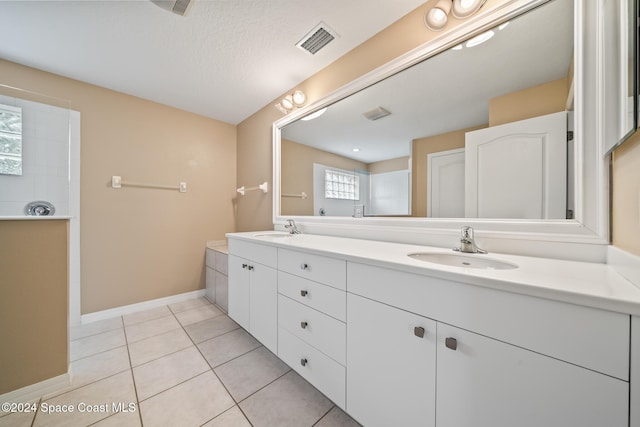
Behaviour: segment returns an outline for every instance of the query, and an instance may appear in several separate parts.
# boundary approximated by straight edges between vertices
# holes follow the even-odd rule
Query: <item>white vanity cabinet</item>
[[[439,427],[493,426],[627,426],[629,421],[629,316],[601,310],[485,288],[373,266],[349,262],[348,266],[347,343],[347,412],[364,425],[390,425],[389,417],[406,416],[401,425],[435,425]],[[431,345],[431,352],[418,348],[423,342],[410,340],[413,326],[421,321],[427,322],[424,346]]]
[[[347,301],[348,322],[347,327],[347,412],[366,427],[407,426],[434,426],[435,421],[436,363],[436,322],[421,316],[352,294],[348,294]]]
[[[640,359],[635,355],[640,347],[640,318],[606,309],[553,299],[553,295],[536,293],[522,294],[519,282],[505,283],[493,279],[478,283],[479,277],[451,274],[380,260],[389,251],[391,257],[398,246],[379,247],[385,254],[376,259],[363,257],[354,249],[346,255],[330,250],[325,237],[317,239],[324,249],[315,249],[306,235],[291,243],[265,243],[231,235],[229,239],[229,315],[309,382],[364,426],[507,427],[569,426],[592,427],[639,427]],[[564,265],[553,265],[564,273]]]
[[[229,316],[250,333],[271,351],[277,353],[277,286],[277,249],[274,247],[230,239],[229,243],[228,290],[228,298]]]
[[[554,427],[578,426],[585,427],[622,427],[628,425],[628,383],[578,366],[455,327],[439,323],[437,336],[437,385],[436,426],[441,427],[474,427],[481,426],[504,427]]]

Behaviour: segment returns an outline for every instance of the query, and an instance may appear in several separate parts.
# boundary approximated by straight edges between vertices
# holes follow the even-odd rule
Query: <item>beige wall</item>
[[[226,232],[235,231],[233,204],[236,185],[236,126],[70,79],[0,60],[0,83],[60,98],[69,99],[71,108],[81,112],[81,305],[83,314],[204,288],[204,258],[206,241],[223,239]],[[109,187],[111,175],[120,175],[125,180],[172,185],[185,180],[188,185],[187,193],[165,190],[126,188],[116,190]]]
[[[495,126],[515,121],[527,119],[556,112],[565,111],[568,94],[568,78],[564,78],[491,99],[489,102],[489,108],[490,112],[489,121],[489,126]]]
[[[68,308],[67,285],[68,281],[67,262],[67,220],[31,220],[13,221],[1,220],[0,226],[0,334],[2,341],[0,348],[0,395],[66,373],[68,361],[67,348],[67,324]]]
[[[282,197],[281,206],[283,215],[314,215],[314,203],[313,196],[314,192],[313,181],[313,164],[317,163],[345,170],[367,170],[367,164],[288,140],[282,140],[281,151],[282,151],[281,194],[297,194],[304,192],[308,195],[308,199]]]
[[[613,186],[612,191],[612,243],[616,246],[640,257],[640,133],[637,133],[614,152],[612,175]]]
[[[406,170],[410,168],[410,164],[411,156],[398,157],[400,158],[391,159],[370,163],[367,166],[366,170],[372,174],[376,174],[392,172],[397,171]]]

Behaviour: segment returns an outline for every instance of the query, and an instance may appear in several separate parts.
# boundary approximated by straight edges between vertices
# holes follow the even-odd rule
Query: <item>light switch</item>
[[[121,188],[121,184],[122,180],[121,181],[121,176],[112,176],[112,188]]]
[[[183,193],[187,192],[187,183],[185,182],[180,182],[179,187],[179,192]]]

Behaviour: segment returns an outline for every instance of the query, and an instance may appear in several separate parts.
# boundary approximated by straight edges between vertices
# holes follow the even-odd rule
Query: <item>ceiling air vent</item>
[[[326,25],[324,22],[321,22],[298,42],[296,46],[312,54],[314,54],[338,37],[337,33]]]
[[[363,113],[364,117],[372,121],[378,120],[391,114],[391,112],[381,107],[378,107],[374,109],[367,112]]]

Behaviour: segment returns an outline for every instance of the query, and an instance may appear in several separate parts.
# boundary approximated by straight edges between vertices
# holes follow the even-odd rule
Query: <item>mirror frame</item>
[[[361,218],[305,216],[284,216],[280,214],[280,182],[281,128],[303,117],[458,44],[465,40],[546,3],[551,0],[509,0],[471,18],[420,46],[379,67],[307,106],[292,113],[273,123],[273,227],[281,230],[287,219],[294,219],[308,233],[425,244],[447,247],[457,242],[451,236],[458,235],[461,225],[474,226],[477,235],[489,242],[498,242],[495,249],[501,249],[500,241],[517,240],[604,245],[609,244],[609,159],[606,155],[604,142],[608,133],[604,108],[599,102],[604,97],[604,53],[599,48],[604,38],[603,17],[606,12],[604,0],[574,0],[574,52],[575,154],[576,164],[584,167],[574,169],[575,193],[573,220],[524,220],[463,218],[453,219],[431,218]]]

